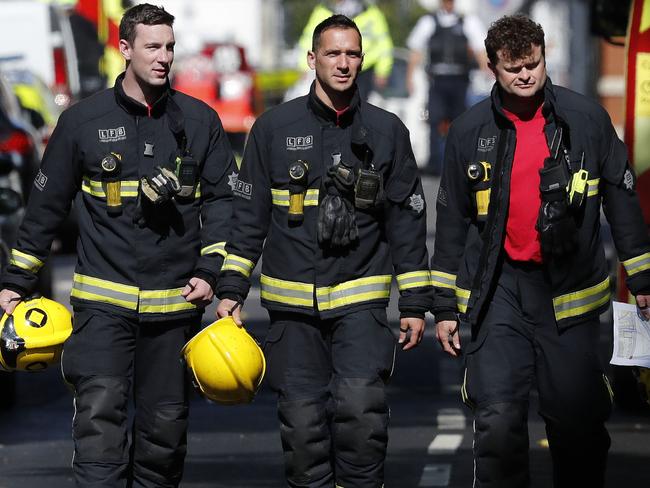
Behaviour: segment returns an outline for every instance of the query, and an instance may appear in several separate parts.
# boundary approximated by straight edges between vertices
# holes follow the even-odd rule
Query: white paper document
[[[638,366],[650,368],[650,321],[642,318],[638,315],[638,310],[635,304],[622,303],[614,301],[613,304],[614,331],[613,332],[613,353],[610,363],[617,365]]]

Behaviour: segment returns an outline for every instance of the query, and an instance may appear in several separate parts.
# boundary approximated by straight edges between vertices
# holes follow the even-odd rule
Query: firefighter
[[[218,116],[202,102],[169,89],[168,77],[174,54],[173,15],[158,7],[143,3],[127,11],[120,22],[120,50],[128,65],[113,87],[76,104],[62,114],[46,150],[10,262],[4,274],[0,305],[9,314],[33,289],[56,232],[74,202],[79,224],[78,257],[70,299],[74,310],[74,331],[64,345],[62,372],[75,397],[73,474],[78,486],[178,487],[183,470],[188,414],[188,391],[184,367],[179,360],[180,350],[199,325],[204,306],[211,301],[225,253],[232,199],[227,177],[236,165]],[[131,391],[136,405],[130,449],[127,440],[128,407]]]
[[[240,173],[232,175],[235,183],[232,237],[226,247],[228,254],[222,268],[217,294],[222,300],[217,309],[218,317],[231,313],[239,322],[239,307],[249,292],[251,274],[262,253],[261,304],[269,310],[270,324],[264,347],[269,385],[278,393],[278,410],[288,486],[295,487],[382,487],[389,412],[384,389],[393,369],[396,335],[389,329],[386,312],[394,270],[399,288],[400,329],[398,341],[405,351],[418,345],[425,326],[424,315],[433,298],[427,262],[425,200],[406,128],[396,116],[360,100],[355,82],[363,60],[361,36],[355,22],[342,15],[333,15],[316,26],[307,62],[317,75],[308,95],[280,105],[260,116],[249,137]]]
[[[521,15],[503,17],[491,25],[485,43],[490,66],[497,80],[490,96],[452,123],[437,206],[437,233],[431,274],[435,289],[434,309],[437,337],[445,351],[455,357],[461,353],[458,325],[471,327],[471,340],[464,349],[466,364],[461,394],[474,413],[475,487],[505,488],[529,486],[527,415],[530,389],[535,383],[539,394],[539,411],[545,423],[553,466],[554,487],[602,487],[610,439],[604,424],[611,411],[611,391],[598,354],[600,333],[599,314],[607,309],[611,295],[608,268],[600,236],[601,203],[610,224],[617,252],[627,271],[627,284],[647,317],[650,298],[650,244],[635,190],[635,180],[625,149],[604,109],[588,98],[551,83],[546,74],[542,26]]]

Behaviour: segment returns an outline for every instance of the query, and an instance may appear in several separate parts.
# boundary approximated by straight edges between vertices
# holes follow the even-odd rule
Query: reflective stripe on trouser
[[[73,333],[63,346],[62,369],[65,381],[73,387],[76,409],[73,424],[74,449],[73,470],[77,486],[107,487],[177,487],[181,479],[186,448],[186,436],[188,412],[188,395],[185,369],[178,359],[178,352],[199,326],[200,319],[162,322],[152,326],[143,327],[135,320],[99,311],[84,310],[75,312]],[[129,453],[127,435],[128,421],[127,408],[131,385],[133,385],[136,409],[134,420],[133,442]]]
[[[145,314],[150,313],[169,313],[196,309],[196,305],[187,302],[181,294],[182,288],[158,290],[141,290],[137,287],[123,284],[75,273],[73,279],[73,286],[71,292],[71,297],[90,302],[101,302],[106,303]]]
[[[498,280],[476,338],[466,346],[466,372],[464,391],[469,404],[474,405],[475,421],[475,488],[522,488],[528,486],[527,435],[526,417],[530,391],[534,382],[539,394],[539,411],[545,422],[554,471],[554,488],[583,486],[602,488],[609,437],[604,425],[611,409],[611,396],[603,375],[603,368],[598,354],[600,336],[599,317],[592,317],[560,332],[556,323],[552,301],[552,288],[540,266],[505,262]]]
[[[351,313],[341,318],[322,320],[293,313],[270,312],[271,324],[264,347],[267,364],[267,380],[270,387],[278,393],[278,409],[288,485],[293,488],[331,488],[333,482],[345,487],[366,488],[380,488],[383,482],[383,468],[386,451],[388,419],[388,411],[384,391],[385,383],[390,376],[394,359],[395,337],[389,329],[385,309],[373,309]]]

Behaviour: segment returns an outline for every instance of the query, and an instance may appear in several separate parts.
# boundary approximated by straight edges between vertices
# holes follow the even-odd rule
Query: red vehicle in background
[[[172,85],[174,89],[202,100],[212,107],[218,114],[236,152],[241,152],[247,135],[255,121],[258,96],[255,84],[255,73],[247,61],[244,48],[234,43],[210,43],[205,45],[201,52],[178,62],[172,75]]]

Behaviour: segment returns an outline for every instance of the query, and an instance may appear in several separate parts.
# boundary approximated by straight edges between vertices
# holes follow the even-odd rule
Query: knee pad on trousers
[[[332,469],[330,457],[331,446],[330,441],[328,414],[326,408],[326,400],[322,398],[309,398],[287,401],[280,401],[278,405],[278,412],[280,423],[280,430],[284,454],[286,476],[289,486],[296,487],[332,486]]]
[[[385,396],[385,384],[378,378],[337,378],[333,387],[334,407],[333,432],[336,457],[341,458],[360,466],[378,463],[382,464],[386,454],[388,434],[389,411]]]
[[[475,417],[474,449],[476,488],[511,488],[528,486],[529,480],[529,468],[528,453],[529,445],[527,421],[528,406],[525,402],[509,403],[505,402],[491,404],[477,408],[474,413]]]
[[[185,404],[159,406],[152,410],[142,409],[137,409],[132,449],[133,453],[133,477],[137,486],[158,487],[174,487],[179,485],[183,472],[183,467],[187,448],[188,408]]]
[[[75,443],[75,462],[102,462],[115,463],[128,462],[127,437],[127,408],[129,384],[126,379],[118,377],[93,377],[79,383],[75,389],[75,414],[73,422],[73,436]]]

